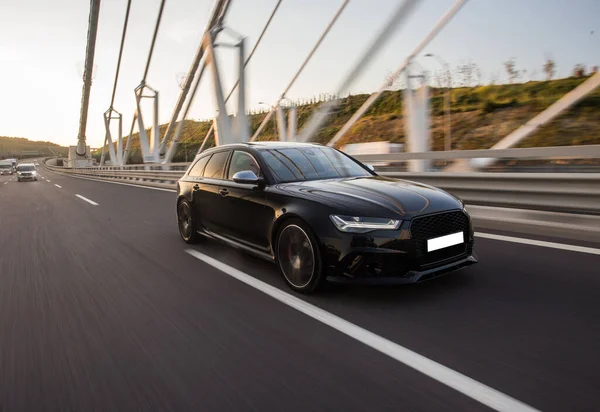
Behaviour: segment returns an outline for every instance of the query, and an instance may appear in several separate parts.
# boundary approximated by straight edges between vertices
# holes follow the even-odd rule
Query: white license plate
[[[430,252],[441,249],[451,246],[459,244],[464,243],[464,232],[458,232],[453,234],[447,235],[440,237],[427,240],[427,251]]]

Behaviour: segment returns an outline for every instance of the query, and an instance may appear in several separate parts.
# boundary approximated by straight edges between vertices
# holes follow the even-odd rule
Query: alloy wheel
[[[300,226],[294,225],[288,225],[280,232],[278,243],[278,258],[281,269],[288,282],[298,288],[304,287],[310,283],[315,271],[315,255],[312,243],[308,235]]]
[[[189,203],[185,202],[180,202],[178,208],[178,218],[179,228],[181,235],[185,240],[189,240],[192,236],[192,232],[193,228],[191,212]]]

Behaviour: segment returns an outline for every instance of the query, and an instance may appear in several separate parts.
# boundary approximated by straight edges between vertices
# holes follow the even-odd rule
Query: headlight
[[[385,218],[357,217],[351,216],[331,215],[330,218],[337,229],[343,232],[358,233],[365,233],[376,230],[395,230],[399,228],[402,221],[401,220],[397,220]]]

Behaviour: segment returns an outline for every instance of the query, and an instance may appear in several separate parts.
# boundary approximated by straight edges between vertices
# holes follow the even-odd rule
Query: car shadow
[[[297,293],[288,288],[276,265],[251,255],[241,250],[232,248],[217,241],[207,239],[196,247],[197,250],[271,285],[311,303],[318,304],[333,300],[354,305],[375,306],[404,306],[413,303],[422,303],[433,299],[437,301],[440,296],[463,295],[472,289],[473,284],[477,275],[472,266],[417,284],[393,285],[377,285],[341,284],[326,282],[317,293],[309,295]]]
[[[417,284],[389,285],[333,284],[329,282],[317,296],[325,298],[332,298],[361,305],[406,305],[412,303],[428,301],[432,299],[437,301],[440,296],[448,296],[456,293],[461,294],[474,282],[474,273],[470,267],[455,272]]]

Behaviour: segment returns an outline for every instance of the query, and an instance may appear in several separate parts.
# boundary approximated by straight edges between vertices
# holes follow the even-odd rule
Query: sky
[[[83,66],[88,25],[89,0],[7,0],[0,2],[0,135],[50,141],[63,145],[76,145],[80,112]],[[518,69],[528,70],[525,79],[543,78],[542,65],[548,56],[557,62],[557,77],[569,76],[575,64],[600,65],[600,0],[470,0],[423,52],[437,54],[454,66],[470,61],[479,65],[485,82],[496,76],[500,82],[508,80],[502,63],[514,57]],[[247,68],[247,103],[252,110],[261,108],[258,102],[275,103],[341,4],[343,0],[283,0],[275,18]],[[351,0],[317,52],[288,94],[292,100],[312,97],[324,93],[335,93],[340,83],[402,0]],[[178,76],[188,71],[215,0],[167,0],[147,81],[159,94],[159,121],[168,123],[179,94]],[[103,116],[110,103],[127,0],[102,0],[99,21],[93,81],[87,127],[87,141],[93,147],[100,147],[105,135]],[[395,70],[430,31],[437,21],[453,4],[455,0],[422,0],[410,16],[346,92],[367,93],[378,89],[388,73]],[[134,89],[141,81],[161,0],[133,0],[114,108],[123,114],[123,133],[128,132],[135,107]],[[277,0],[233,0],[225,24],[247,38],[247,51],[251,49]],[[209,76],[205,76],[188,118],[209,119],[215,115],[213,85]],[[234,49],[220,48],[217,53],[226,93],[236,80],[236,57]],[[416,59],[425,70],[440,70],[439,62],[421,55]],[[149,122],[151,114],[149,107],[143,108]],[[226,34],[219,41],[229,40]]]

